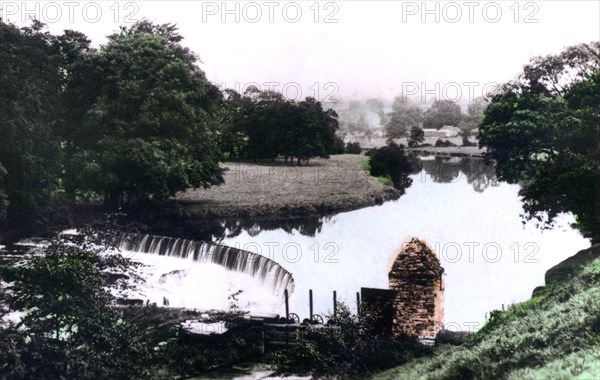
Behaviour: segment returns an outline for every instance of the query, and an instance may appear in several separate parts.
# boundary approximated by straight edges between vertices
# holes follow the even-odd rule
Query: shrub
[[[415,341],[407,338],[394,338],[374,335],[371,331],[371,326],[365,316],[357,316],[352,314],[346,305],[339,303],[337,317],[329,328],[308,329],[299,338],[296,344],[284,354],[275,354],[272,358],[281,373],[308,373],[318,378],[328,377],[343,378],[357,378],[374,371],[379,371],[406,362],[414,357],[429,353],[430,349],[422,346]]]
[[[468,135],[463,135],[462,140],[462,146],[469,147],[473,146],[477,146],[477,144],[469,140]]]
[[[455,147],[456,145],[450,141],[448,140],[446,140],[438,139],[435,144],[435,147]]]
[[[362,149],[359,143],[357,142],[348,142],[346,145],[346,152],[350,154],[361,154],[362,150]]]
[[[395,188],[403,191],[411,185],[412,181],[408,176],[413,172],[413,164],[404,153],[404,150],[392,142],[390,145],[377,149],[372,150],[370,153],[369,166],[371,175],[377,177],[383,177],[388,176],[390,177]]]

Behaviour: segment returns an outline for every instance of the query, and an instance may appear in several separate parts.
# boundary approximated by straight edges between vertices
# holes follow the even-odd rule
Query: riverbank
[[[177,212],[189,217],[214,218],[247,217],[268,216],[272,218],[286,218],[342,212],[375,205],[401,197],[399,191],[381,183],[363,171],[364,155],[334,155],[329,159],[312,159],[309,166],[290,166],[278,161],[271,163],[226,163],[225,184],[207,189],[196,189],[177,194],[170,204]]]
[[[537,289],[530,300],[493,313],[493,317],[478,333],[459,342],[449,342],[437,345],[433,355],[411,361],[399,367],[374,375],[373,380],[426,378],[431,379],[459,378],[463,379],[484,378],[523,379],[600,379],[600,280],[600,245],[595,245],[562,262],[546,272],[546,286]]]
[[[426,147],[408,148],[407,150],[411,152],[420,153],[430,154],[442,156],[465,157],[482,157],[487,149],[483,149],[476,147],[466,147],[462,146],[452,147],[438,147],[432,146],[430,147]]]

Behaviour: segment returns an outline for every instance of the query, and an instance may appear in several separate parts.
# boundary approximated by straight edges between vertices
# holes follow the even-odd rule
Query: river
[[[217,239],[223,244],[267,256],[291,273],[294,279],[294,288],[290,298],[290,310],[305,319],[309,314],[309,289],[313,289],[315,314],[326,315],[332,311],[332,292],[336,290],[339,299],[355,310],[357,293],[361,287],[388,288],[388,266],[394,254],[406,239],[413,236],[425,240],[437,253],[444,268],[444,323],[448,329],[475,330],[482,325],[488,312],[528,299],[536,286],[543,285],[545,270],[590,245],[571,224],[575,221],[571,215],[562,215],[552,230],[541,230],[532,223],[522,224],[522,206],[518,196],[519,186],[496,181],[493,167],[486,166],[481,159],[467,158],[420,157],[423,168],[420,172],[411,176],[413,182],[400,199],[375,206],[329,216],[299,220],[231,220],[226,223],[226,236]],[[156,267],[155,280],[162,283],[152,291],[165,292],[171,306],[207,308],[223,307],[234,302],[227,295],[243,290],[237,297],[236,306],[256,313],[267,312],[284,313],[282,290],[257,280],[253,281],[239,273],[219,269],[208,263],[178,263],[177,259],[137,253],[135,257]],[[163,294],[154,294],[154,299],[161,299]],[[171,272],[177,275],[161,276]]]

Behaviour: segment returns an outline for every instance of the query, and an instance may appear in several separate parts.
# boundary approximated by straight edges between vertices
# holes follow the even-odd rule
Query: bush
[[[463,135],[462,140],[462,146],[469,147],[473,146],[477,146],[477,144],[469,140],[468,135]]]
[[[450,141],[448,140],[446,140],[438,139],[435,144],[435,147],[456,147],[456,145]]]
[[[336,134],[334,136],[333,150],[332,154],[343,154],[345,149],[345,145],[343,139]]]
[[[408,176],[413,172],[413,164],[404,153],[404,150],[397,145],[393,143],[389,145],[378,149],[373,149],[370,153],[369,166],[371,175],[377,177],[383,177],[388,176],[390,177],[395,188],[403,191],[411,185],[412,181]]]
[[[425,141],[425,135],[423,129],[418,127],[413,127],[410,132],[410,135],[408,141],[408,146],[411,147],[418,147],[421,142]]]
[[[192,377],[213,367],[260,359],[259,338],[256,331],[242,324],[238,313],[224,313],[214,316],[214,321],[223,321],[234,334],[215,337],[199,337],[183,333],[177,327],[183,320],[198,319],[200,313],[148,306],[144,307],[114,307],[121,291],[132,288],[134,280],[139,278],[135,267],[140,265],[119,254],[106,252],[106,248],[122,238],[114,232],[79,228],[80,235],[60,237],[52,240],[50,245],[39,255],[1,271],[2,281],[11,281],[10,296],[0,287],[0,319],[4,316],[6,303],[13,310],[25,311],[18,325],[0,325],[0,378],[51,379],[72,379],[121,378],[131,379]]]
[[[362,153],[362,149],[359,143],[357,142],[355,142],[353,143],[350,142],[346,144],[346,152],[350,154],[360,154]]]
[[[310,374],[317,378],[361,378],[371,372],[383,370],[406,362],[414,357],[429,353],[430,349],[422,346],[413,340],[405,338],[395,338],[373,335],[367,317],[352,315],[346,305],[340,303],[338,308],[337,319],[327,328],[308,330],[300,336],[296,344],[284,354],[277,353],[271,357],[281,373],[299,373]]]

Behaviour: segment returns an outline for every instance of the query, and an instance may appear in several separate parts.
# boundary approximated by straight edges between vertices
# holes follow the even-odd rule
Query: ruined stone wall
[[[392,328],[394,335],[406,335],[414,337],[435,337],[441,328],[443,309],[443,287],[442,278],[443,270],[438,259],[433,251],[423,242],[417,239],[413,238],[399,250],[389,273],[389,288],[395,292],[395,296],[392,302],[395,314]]]

